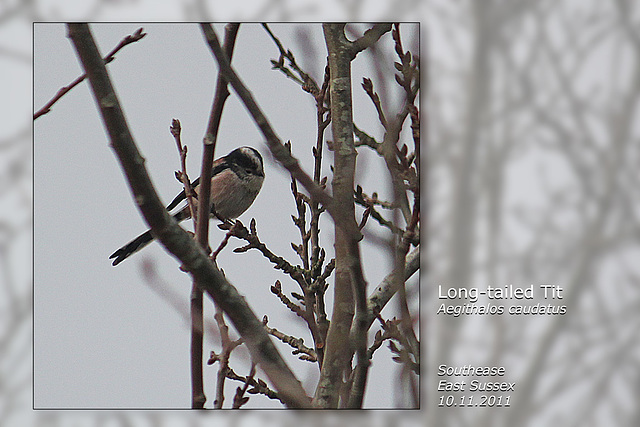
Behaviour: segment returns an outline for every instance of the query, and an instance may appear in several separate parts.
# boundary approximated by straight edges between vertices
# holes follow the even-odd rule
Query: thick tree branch
[[[359,236],[342,227],[336,221],[335,234],[336,266],[334,292],[334,309],[327,336],[324,362],[314,400],[316,406],[333,408],[337,407],[344,374],[350,367],[350,355],[348,341],[352,320],[361,333],[356,336],[355,345],[357,349],[358,361],[355,378],[348,403],[343,401],[341,405],[356,408],[361,407],[365,388],[369,362],[366,356],[367,346],[366,329],[363,329],[366,312],[366,283],[362,269],[359,244]],[[330,91],[334,161],[334,174],[332,182],[333,195],[335,202],[340,208],[343,219],[358,228],[355,218],[354,187],[356,159],[355,144],[353,134],[353,121],[351,83],[351,45],[344,33],[344,24],[324,24],[323,28],[329,57],[330,79]]]
[[[144,165],[144,159],[140,154],[134,142],[100,54],[87,24],[77,23],[68,25],[70,36],[89,79],[94,96],[110,138],[111,144],[127,177],[133,196],[145,220],[161,243],[184,265],[185,270],[192,274],[199,286],[222,308],[244,340],[252,357],[265,372],[277,390],[282,400],[290,407],[307,407],[311,404],[301,385],[286,364],[270,339],[261,322],[255,315],[244,299],[213,264],[199,245],[172,219],[160,200],[152,184]]]

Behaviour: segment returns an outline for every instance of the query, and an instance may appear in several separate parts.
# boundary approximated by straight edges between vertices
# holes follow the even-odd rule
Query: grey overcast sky
[[[178,264],[156,242],[114,268],[107,256],[145,229],[109,143],[86,81],[75,88],[34,124],[35,213],[34,274],[34,405],[39,408],[187,408],[190,404],[189,359],[189,332],[185,320],[170,303],[147,285],[141,275],[143,259],[154,262],[163,283],[179,296],[176,304],[188,311],[189,277],[178,271]],[[120,51],[108,67],[128,122],[160,197],[168,203],[181,188],[172,173],[180,167],[175,144],[168,130],[173,117],[182,121],[182,141],[189,146],[188,167],[192,179],[199,175],[201,143],[213,97],[216,67],[197,24],[134,24],[92,24],[93,34],[103,54],[141,26],[148,36]],[[245,24],[240,27],[233,63],[283,140],[292,140],[294,153],[311,172],[311,146],[315,140],[315,108],[312,98],[279,72],[272,70],[269,60],[278,56],[277,49],[259,24]],[[222,156],[238,146],[250,145],[262,152],[266,162],[266,182],[254,205],[240,218],[246,225],[255,217],[261,239],[275,252],[293,262],[297,261],[289,243],[300,239],[289,217],[296,212],[287,175],[272,161],[255,125],[232,93],[224,111],[216,156]],[[268,289],[279,278],[288,292],[296,290],[294,283],[274,270],[255,250],[241,255],[230,252],[241,243],[233,240],[218,262],[230,280],[244,294],[258,316],[269,315],[270,325],[290,334],[303,336],[307,345],[312,342],[301,322],[285,310]],[[82,71],[63,24],[34,24],[34,106],[36,110]],[[314,78],[321,80],[326,53],[320,24],[278,24],[270,26]],[[389,387],[398,372],[385,347],[376,356],[365,403],[367,407],[395,407],[394,390]],[[376,79],[369,55],[361,55],[354,63],[355,122],[380,137],[381,129],[372,107],[359,86],[364,75]],[[387,198],[386,173],[374,154],[360,149],[358,175],[367,193],[375,191]],[[363,246],[366,277],[372,288],[389,272],[389,261],[376,246]],[[311,394],[317,378],[316,366],[293,358],[285,345],[278,347]],[[207,366],[205,373],[206,390],[211,404],[217,368]],[[407,48],[417,47],[417,25],[404,26]],[[332,224],[325,219],[321,229],[326,248],[331,252]],[[261,397],[251,399],[250,407],[280,407],[278,403]],[[232,367],[241,375],[248,373],[247,361],[232,359]],[[214,226],[210,234],[213,247],[225,236]],[[306,56],[297,41],[303,33],[310,37]],[[228,380],[228,400],[238,384]],[[328,167],[330,155],[325,149],[325,175],[331,175]],[[392,48],[389,33],[380,42]],[[204,350],[218,349],[208,340]],[[223,34],[223,25],[215,25],[220,38]]]

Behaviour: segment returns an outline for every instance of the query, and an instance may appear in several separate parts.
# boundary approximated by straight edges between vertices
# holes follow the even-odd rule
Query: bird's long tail
[[[117,250],[108,258],[110,259],[114,259],[112,265],[115,266],[134,253],[138,251],[150,243],[154,240],[154,238],[149,229],[148,231],[142,234],[133,240]]]
[[[115,266],[130,256],[143,248],[153,241],[154,237],[150,230],[147,231],[117,250],[108,259],[114,259],[112,265]],[[173,216],[178,222],[182,221],[190,217],[189,207],[186,207]]]

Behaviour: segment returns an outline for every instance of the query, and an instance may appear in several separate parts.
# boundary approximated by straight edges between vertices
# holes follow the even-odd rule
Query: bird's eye
[[[251,174],[253,173],[253,170],[249,168],[247,168],[246,167],[245,172],[250,175]]]

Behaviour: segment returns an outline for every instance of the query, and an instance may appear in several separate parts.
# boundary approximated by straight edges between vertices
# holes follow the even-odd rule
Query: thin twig
[[[236,390],[236,393],[234,397],[232,409],[239,409],[240,407],[248,402],[249,398],[244,396],[249,386],[251,381],[253,381],[256,373],[256,363],[252,362],[249,375],[246,378],[246,380],[242,388],[238,387]]]
[[[381,143],[378,142],[372,137],[360,129],[354,124],[354,133],[357,138],[356,147],[363,146],[367,146],[373,149],[381,155]]]
[[[210,258],[214,262],[216,262],[217,258],[217,257],[223,249],[227,246],[229,241],[232,236],[233,238],[233,233],[229,231],[228,231],[216,250],[212,253]],[[224,228],[222,229],[226,229],[223,227],[228,227],[228,223],[223,223],[219,226]]]
[[[373,90],[373,84],[371,79],[365,77],[363,80],[362,86],[365,91],[370,98],[373,103],[378,115],[379,120],[382,125],[385,129],[388,129],[388,125],[386,117],[382,107],[379,95]]]
[[[325,345],[329,324],[325,309],[324,296],[326,289],[325,280],[335,267],[335,260],[331,261],[325,268],[326,275],[318,273],[324,260],[324,249],[320,248],[319,237],[319,223],[320,217],[324,210],[316,200],[311,200],[309,204],[311,212],[311,218],[309,226],[311,249],[311,280],[315,280],[312,286],[314,302],[307,296],[308,300],[307,305],[313,302],[316,332],[312,331],[319,366],[321,370],[323,365]],[[316,114],[317,128],[316,145],[313,149],[314,161],[314,182],[324,188],[326,187],[327,177],[322,178],[322,161],[324,134],[331,121],[329,90],[330,76],[328,61],[327,63],[321,88],[315,98],[316,102]],[[316,273],[321,275],[316,277]]]
[[[314,161],[314,183],[319,184],[323,190],[326,184],[326,177],[321,179],[321,167],[324,133],[330,122],[329,99],[327,95],[329,84],[329,69],[326,65],[322,87],[318,88],[317,83],[299,67],[291,50],[286,50],[280,41],[269,28],[267,24],[262,24],[280,51],[280,59],[271,61],[274,68],[281,70],[285,75],[300,84],[303,90],[314,96],[317,112],[317,132],[316,145],[313,149]],[[307,283],[313,281],[319,273],[318,257],[321,251],[319,244],[319,217],[325,209],[315,200],[298,191],[296,177],[291,173],[291,186],[298,213],[298,217],[292,217],[295,225],[300,231],[301,245],[292,244],[293,249],[299,256],[302,262]],[[324,343],[328,326],[326,315],[316,311],[316,307],[324,307],[324,303],[320,300],[324,298],[324,287],[320,293],[307,287],[304,289],[305,313],[304,318],[307,322],[312,333],[318,357],[319,368],[322,368]],[[311,210],[311,220],[307,231],[305,202]],[[316,321],[316,315],[325,323],[320,328]],[[285,145],[291,155],[291,145],[288,141]],[[311,259],[309,259],[309,244],[311,244]],[[289,65],[285,65],[286,58]]]
[[[369,296],[367,302],[367,322],[369,328],[378,315],[396,293],[398,289],[397,283],[394,279],[395,272],[391,272],[376,286],[374,291]],[[405,282],[419,270],[420,266],[420,249],[416,247],[406,258],[406,262],[403,269],[404,273],[403,278]],[[355,328],[352,326],[351,337],[356,334]]]
[[[309,258],[309,242],[312,234],[306,230],[306,210],[307,202],[306,204],[302,193],[298,192],[297,182],[291,174],[291,189],[297,209],[298,215],[297,217],[291,215],[295,226],[299,229],[301,241],[300,246],[292,244],[293,248],[301,259],[304,269],[309,270],[310,261]],[[285,144],[291,153],[291,145],[289,141]]]
[[[203,367],[202,363],[204,331],[203,325],[204,321],[203,316],[203,296],[202,292],[194,281],[192,285],[190,296],[191,338],[190,348],[191,358],[192,409],[202,409],[206,402],[206,396],[204,392]],[[176,177],[180,179],[183,185],[189,211],[194,222],[194,226],[197,230],[197,222],[196,206],[194,200],[194,191],[187,173],[186,159],[187,155],[187,147],[182,145],[181,138],[181,126],[179,120],[173,118],[170,130],[174,138],[180,155],[181,167],[181,172],[177,172]],[[205,217],[208,222],[208,216]]]
[[[330,76],[328,64],[326,65],[322,87],[318,88],[317,83],[305,72],[298,65],[292,52],[285,49],[281,42],[273,33],[266,23],[263,26],[279,49],[280,55],[278,61],[272,60],[273,67],[280,70],[288,77],[300,84],[303,90],[313,95],[316,103],[317,117],[317,130],[316,145],[313,149],[314,161],[314,175],[313,182],[324,190],[326,185],[326,177],[321,179],[321,170],[324,133],[330,122],[330,111],[328,107],[331,99],[327,95],[329,86]],[[318,269],[313,267],[317,265],[321,249],[319,243],[319,218],[325,208],[320,207],[317,198],[312,198],[309,202],[303,194],[298,192],[296,177],[292,172],[292,189],[298,211],[298,217],[293,220],[300,231],[302,242],[300,246],[292,246],[301,258],[305,269],[310,273],[307,281],[313,281],[316,277]],[[304,318],[307,322],[312,333],[318,358],[319,367],[322,368],[324,356],[324,347],[329,324],[324,307],[324,287],[314,287],[314,293],[309,287],[304,288],[305,310]],[[307,233],[306,229],[304,201],[309,205],[311,212],[311,219]],[[309,243],[311,243],[311,260],[309,260]],[[287,58],[290,69],[284,63]],[[291,155],[290,143],[287,147]]]
[[[304,339],[285,334],[275,328],[272,328],[267,325],[268,320],[267,316],[264,316],[263,321],[265,327],[269,334],[277,338],[283,342],[294,348],[293,355],[301,354],[300,359],[312,362],[317,362],[317,357],[316,352],[312,349],[304,345]]]
[[[238,219],[229,231],[235,237],[245,240],[249,243],[242,247],[234,249],[234,252],[244,252],[252,248],[258,250],[278,268],[290,276],[293,280],[297,282],[304,295],[305,306],[304,310],[297,306],[286,297],[278,286],[279,282],[272,288],[272,292],[277,295],[286,306],[305,320],[311,332],[316,348],[323,348],[324,344],[324,340],[314,316],[313,306],[315,301],[313,291],[309,284],[305,273],[305,269],[292,265],[282,257],[276,255],[267,248],[265,244],[260,241],[257,234],[255,218],[251,220],[250,229],[248,231]],[[332,266],[327,273],[327,278],[333,269]],[[324,276],[323,283],[326,278]]]
[[[376,43],[383,35],[391,30],[391,24],[387,23],[380,23],[374,25],[365,32],[363,36],[351,43],[351,61],[355,58],[358,53],[366,49]]]
[[[233,380],[240,381],[251,386],[247,391],[247,393],[252,394],[262,394],[273,400],[279,400],[283,403],[285,403],[279,393],[272,390],[267,386],[266,382],[258,378],[258,380],[250,375],[246,377],[243,377],[237,374],[229,367],[227,374],[227,378]]]
[[[378,222],[382,226],[386,227],[393,233],[400,236],[404,236],[405,230],[394,224],[394,222],[386,219],[375,209],[375,205],[379,205],[387,209],[392,209],[394,204],[387,202],[379,201],[373,197],[368,196],[362,192],[360,187],[358,186],[355,193],[355,202],[366,209],[370,209],[370,216]],[[415,233],[410,240],[411,245],[418,246],[420,243],[419,236]]]
[[[86,73],[80,76],[68,85],[61,88],[52,99],[33,115],[33,119],[35,120],[41,116],[50,112],[52,106],[67,93],[80,83],[86,79],[87,75]],[[134,33],[123,38],[115,48],[104,57],[105,64],[112,62],[115,58],[115,54],[124,47],[130,44],[138,41],[147,35],[143,32],[143,28],[140,28]]]
[[[302,269],[291,264],[286,260],[270,251],[265,244],[261,242],[257,234],[255,219],[251,219],[250,231],[237,219],[230,230],[233,236],[244,240],[249,243],[245,246],[234,249],[234,252],[245,252],[251,249],[257,249],[270,261],[274,264],[274,268],[280,269],[287,274],[298,283],[303,292],[308,286],[307,280],[304,276]]]
[[[420,217],[420,201],[418,172],[411,167],[411,162],[407,155],[408,150],[406,145],[396,152],[399,163],[398,171],[403,180],[409,182],[408,189],[414,192],[414,201],[410,219],[405,215],[408,225],[404,234],[396,242],[394,279],[397,283],[398,291],[398,304],[400,311],[400,329],[402,333],[400,337],[403,347],[412,351],[419,365],[419,344],[413,328],[413,323],[407,301],[404,274],[405,263],[411,240],[417,238],[416,230]],[[416,145],[415,126],[419,125],[418,109],[413,105],[419,87],[418,78],[418,64],[412,60],[412,55],[410,51],[405,52],[402,46],[399,24],[395,24],[392,33],[395,44],[395,50],[401,62],[395,64],[397,70],[401,72],[401,75],[396,75],[396,81],[405,91],[405,101],[408,113],[412,113],[412,125],[414,133],[414,145],[419,149],[419,141]],[[407,363],[405,351],[399,351],[397,357]],[[402,190],[402,202],[406,201],[406,191]],[[419,155],[419,150],[415,158]],[[393,146],[397,149],[397,145]]]
[[[181,140],[181,122],[177,119],[173,119],[170,127],[170,131],[175,141],[180,157],[181,171],[176,173],[176,177],[180,180],[184,187],[189,210],[191,216],[194,220],[195,225],[197,221],[197,217],[194,199],[195,195],[191,182],[188,176],[186,163],[187,151],[188,151],[187,146],[183,146]]]
[[[278,69],[291,79],[300,84],[303,90],[317,96],[319,92],[318,84],[305,72],[299,67],[291,50],[286,50],[279,39],[275,36],[267,24],[263,23],[262,25],[274,42],[278,48],[280,53],[280,57],[277,61],[271,60],[273,68]],[[284,63],[285,57],[288,61],[289,65],[298,75],[297,77]]]
[[[305,311],[299,306],[290,300],[282,291],[282,286],[280,281],[276,280],[275,284],[271,286],[270,291],[275,295],[276,295],[287,308],[300,317],[304,319],[305,317]]]
[[[216,305],[216,312],[214,316],[219,329],[222,347],[221,353],[218,355],[217,359],[220,363],[218,369],[216,389],[216,397],[214,401],[214,409],[221,409],[224,401],[224,386],[229,368],[229,360],[231,353],[241,342],[241,340],[231,340],[229,334],[229,328],[226,324],[224,318],[224,314],[220,307]]]

